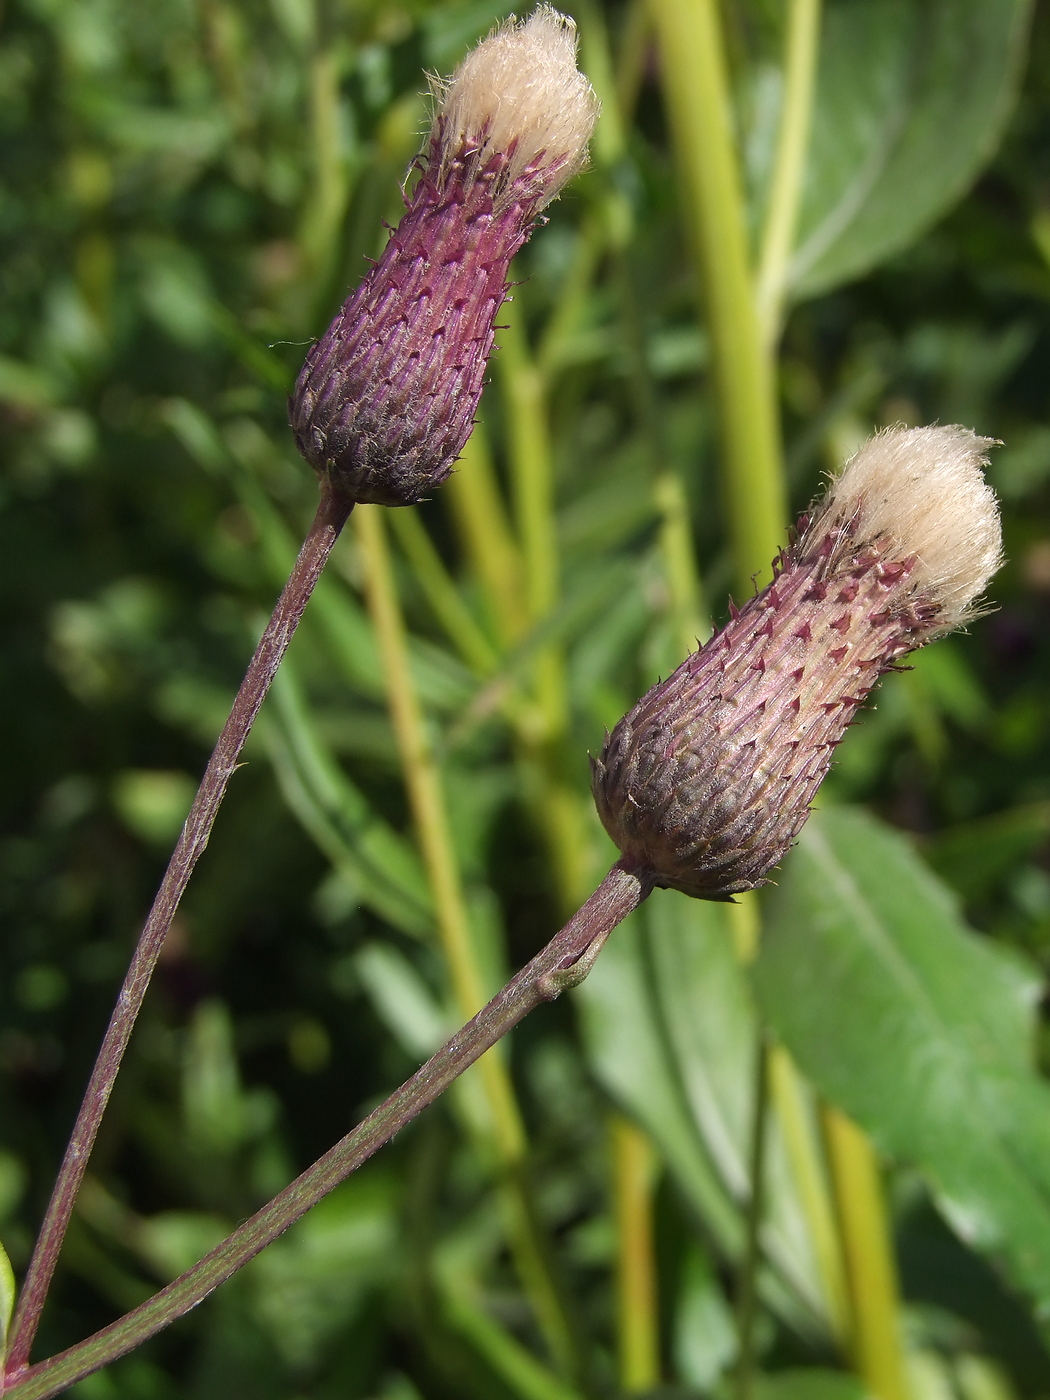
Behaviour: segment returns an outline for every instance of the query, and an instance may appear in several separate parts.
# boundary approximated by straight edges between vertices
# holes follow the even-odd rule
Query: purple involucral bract
[[[477,148],[465,147],[442,167],[439,135],[434,135],[427,166],[379,262],[343,306],[324,336],[309,352],[290,403],[290,419],[299,449],[315,469],[355,501],[404,506],[420,500],[448,477],[471,432],[493,342],[495,318],[506,297],[509,262],[527,238],[550,179],[550,161],[535,170],[527,168],[508,186],[505,176],[513,152],[485,153],[483,165]]]
[[[809,534],[801,521],[799,542],[776,561],[774,581],[736,613],[723,630],[644,696],[611,733],[593,767],[593,793],[604,826],[627,858],[657,876],[657,883],[699,898],[724,899],[762,884],[798,835],[847,726],[883,671],[936,633],[941,606],[914,589],[915,557],[895,559],[882,542],[861,544],[852,538],[849,523]]]

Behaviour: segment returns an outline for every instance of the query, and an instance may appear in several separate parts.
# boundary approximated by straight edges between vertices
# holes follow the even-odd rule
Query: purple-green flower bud
[[[666,680],[649,691],[615,728],[593,766],[593,791],[602,823],[623,854],[663,885],[702,899],[724,899],[762,884],[796,838],[846,728],[880,676],[909,652],[964,623],[1002,558],[996,501],[981,474],[990,441],[958,427],[889,430],[876,436],[853,458],[774,564],[774,580]]]
[[[506,297],[509,262],[528,237],[539,213],[583,165],[598,109],[590,84],[577,70],[575,26],[548,6],[541,6],[523,23],[512,20],[488,36],[465,59],[447,85],[434,84],[437,108],[421,177],[380,259],[308,355],[291,400],[290,417],[298,448],[315,469],[354,501],[401,505],[417,501],[448,477],[472,430],[494,336],[495,317]]]

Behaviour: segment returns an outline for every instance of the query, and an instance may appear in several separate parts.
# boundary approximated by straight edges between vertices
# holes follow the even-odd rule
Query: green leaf
[[[396,927],[415,936],[425,936],[431,929],[430,895],[426,880],[412,846],[374,811],[361,791],[353,784],[321,736],[298,683],[294,657],[289,654],[275,678],[263,729],[282,793],[291,810],[328,858],[357,901],[369,906]]]
[[[826,8],[807,173],[792,275],[795,296],[813,296],[859,276],[913,242],[964,193],[995,150],[1015,97],[1030,9],[1028,0],[841,0]]]
[[[131,769],[122,771],[114,777],[112,788],[114,806],[127,827],[144,840],[167,847],[177,838],[193,800],[197,784],[187,773],[153,769]]]
[[[773,1026],[805,1072],[824,1092],[870,1132],[882,1150],[923,1168],[946,1216],[963,1240],[1001,1259],[1016,1283],[1031,1292],[1041,1309],[1050,1309],[1050,1090],[1032,1069],[1033,1012],[1041,987],[1031,969],[963,926],[954,898],[918,858],[907,840],[862,811],[841,809],[813,816],[769,903],[769,936],[754,969],[759,998]]]
[[[924,854],[934,869],[968,901],[985,898],[1002,878],[1008,875],[1046,841],[1050,831],[1050,802],[1035,802],[950,828],[930,840],[924,847]]]
[[[0,1360],[6,1353],[7,1337],[17,1295],[17,1289],[15,1277],[8,1255],[0,1243]]]
[[[693,1123],[653,1004],[647,969],[647,944],[643,913],[631,916],[618,928],[576,996],[581,1007],[585,1045],[594,1071],[607,1091],[654,1137],[685,1195],[707,1223],[723,1251],[739,1254],[743,1242],[742,1226],[731,1198],[720,1183]]]
[[[757,1377],[756,1394],[758,1400],[866,1400],[868,1392],[858,1377],[845,1372],[814,1368],[799,1368]]]
[[[392,1272],[397,1258],[396,1191],[392,1178],[376,1166],[338,1186],[283,1236],[253,1260],[246,1274],[253,1310],[265,1334],[288,1363],[300,1369],[317,1364],[328,1346],[345,1334],[379,1284]]]
[[[0,401],[32,411],[39,411],[51,406],[60,396],[58,387],[44,370],[34,364],[0,355]]]
[[[746,977],[735,955],[723,908],[658,890],[640,912],[616,931],[580,992],[585,1040],[594,1071],[613,1097],[654,1138],[684,1194],[700,1215],[725,1257],[738,1260],[742,1246],[741,1207],[749,1198],[748,1160],[758,1026]],[[767,1217],[762,1246],[771,1267],[762,1273],[763,1295],[779,1314],[804,1331],[820,1330],[826,1311],[811,1244],[776,1120],[769,1125],[765,1192]]]
[[[404,1049],[422,1062],[433,1054],[455,1030],[455,1025],[416,969],[394,945],[376,941],[365,944],[353,957],[356,972],[382,1020]]]
[[[405,955],[390,943],[371,942],[352,956],[353,967],[378,1016],[404,1050],[422,1062],[436,1051],[454,1032],[461,1019],[452,1006],[441,1004],[420,973]],[[458,1078],[447,1092],[446,1103],[457,1115],[461,1124],[473,1139],[486,1145],[489,1153],[496,1129],[491,1106],[476,1068],[472,1068]]]
[[[675,1306],[673,1341],[673,1355],[678,1375],[692,1387],[704,1393],[712,1391],[719,1379],[731,1366],[738,1354],[738,1331],[722,1285],[706,1254],[691,1241],[685,1249],[681,1276]]]
[[[230,1231],[230,1222],[214,1214],[199,1211],[173,1210],[161,1212],[140,1221],[134,1230],[133,1239],[135,1251],[157,1275],[166,1281],[173,1280],[218,1245]]]
[[[725,908],[669,893],[650,899],[646,912],[655,1006],[694,1122],[725,1186],[741,1204],[748,1202],[756,1051],[760,1030],[748,978],[734,949]],[[762,1242],[767,1257],[816,1317],[825,1311],[814,1254],[775,1114],[770,1113],[763,1190],[765,1213]]]
[[[433,1274],[446,1319],[467,1341],[501,1379],[512,1394],[523,1400],[581,1400],[580,1392],[554,1373],[517,1339],[504,1323],[498,1320],[485,1304],[485,1292],[478,1278],[483,1258],[492,1254],[495,1241],[489,1237],[489,1222],[484,1215],[476,1215],[470,1224],[445,1238],[432,1253]]]

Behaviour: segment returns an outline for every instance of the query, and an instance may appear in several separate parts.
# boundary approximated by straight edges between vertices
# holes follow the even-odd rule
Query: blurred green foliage
[[[6,742],[0,846],[0,1238],[22,1268],[126,958],[242,669],[312,511],[316,489],[285,428],[285,396],[308,344],[381,246],[426,121],[422,70],[446,72],[503,11],[449,0],[9,0],[0,20],[0,585],[3,591],[0,709]],[[862,815],[814,827],[769,902],[771,934],[756,968],[760,1004],[815,1085],[869,1128],[887,1160],[914,1396],[981,1400],[1050,1395],[1047,1038],[1040,1001],[1050,945],[1050,13],[1001,0],[828,0],[811,156],[778,378],[793,509],[803,510],[824,472],[880,423],[958,421],[1004,441],[990,472],[1005,505],[1008,565],[993,587],[996,613],[892,675],[848,737],[822,802],[865,803],[907,838]],[[458,483],[390,527],[415,679],[444,783],[476,957],[490,991],[545,941],[612,854],[587,804],[587,753],[646,685],[681,659],[682,609],[667,532],[687,522],[708,611],[721,617],[730,580],[707,337],[698,309],[652,36],[642,5],[580,3],[582,59],[605,103],[592,169],[569,190],[521,257],[501,350],[462,473],[492,485],[498,512],[471,526],[476,497]],[[613,1108],[644,1126],[658,1149],[655,1232],[661,1386],[671,1395],[724,1394],[736,1352],[734,1275],[744,1254],[756,1001],[722,911],[662,892],[612,940],[578,1002],[542,1009],[514,1035],[510,1063],[528,1134],[530,1194],[580,1357],[560,1370],[514,1262],[488,1106],[471,1078],[198,1311],[76,1392],[87,1400],[469,1396],[550,1400],[618,1389],[616,1181],[609,1135]],[[97,1148],[37,1353],[68,1346],[174,1277],[336,1139],[459,1023],[409,812],[354,530],[347,532],[281,673],[174,930]],[[760,1289],[761,1400],[858,1396],[781,1124],[769,1143]],[[761,225],[780,96],[781,6],[731,0],[725,10],[753,232]]]

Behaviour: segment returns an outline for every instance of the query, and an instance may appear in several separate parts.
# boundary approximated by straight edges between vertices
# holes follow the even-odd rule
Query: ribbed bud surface
[[[495,214],[489,192],[498,165],[465,179],[470,153],[455,161],[442,187],[424,173],[406,214],[371,274],[351,297],[306,360],[292,401],[291,420],[298,448],[319,473],[327,472],[355,501],[397,505],[416,502],[448,477],[470,434],[494,337],[494,318],[505,297],[508,265],[526,236],[533,209],[516,201]]]
[[[913,430],[927,438],[897,432],[879,435],[847,468],[811,522],[800,521],[797,541],[775,562],[773,583],[746,604],[724,629],[644,697],[616,727],[593,766],[593,789],[601,820],[622,852],[657,877],[657,883],[699,898],[718,899],[756,887],[784,855],[801,828],[843,732],[880,675],[904,655],[963,620],[998,562],[998,520],[993,500],[979,473],[986,441],[958,428]],[[979,509],[956,549],[956,568],[945,569],[945,540],[922,534],[927,558],[907,550],[908,531],[885,526],[884,493],[866,479],[873,455],[907,451],[921,445],[947,453],[958,490],[968,490]],[[926,526],[930,483],[916,473],[911,499]]]
[[[590,87],[575,68],[575,34],[572,24],[545,6],[522,24],[505,25],[477,47],[443,90],[423,170],[404,216],[374,268],[308,355],[290,403],[291,424],[302,455],[355,501],[399,506],[417,501],[446,479],[470,435],[493,342],[495,317],[506,296],[509,262],[525,241],[537,215],[582,163],[597,111]]]

